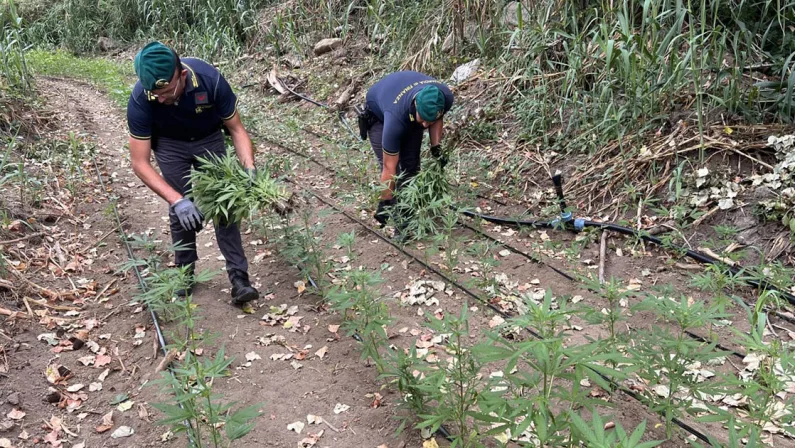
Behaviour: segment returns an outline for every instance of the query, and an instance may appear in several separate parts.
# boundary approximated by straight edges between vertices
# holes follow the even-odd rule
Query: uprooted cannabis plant
[[[229,150],[225,156],[221,157],[213,154],[198,158],[199,167],[191,172],[192,191],[191,195],[199,209],[207,219],[217,223],[222,220],[236,222],[255,216],[264,209],[271,208],[282,214],[290,210],[290,194],[284,185],[272,176],[272,171],[269,166],[261,167],[251,175],[246,171],[236,157],[233,151]]]
[[[400,186],[395,193],[396,202],[392,215],[394,223],[400,232],[412,238],[419,239],[437,234],[444,227],[441,223],[442,218],[451,213],[456,213],[452,208],[454,204],[451,185],[448,174],[440,161],[436,160],[425,165],[417,175],[409,179],[398,178],[397,182]]]

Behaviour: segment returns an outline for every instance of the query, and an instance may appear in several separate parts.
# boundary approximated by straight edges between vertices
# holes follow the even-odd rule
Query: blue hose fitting
[[[568,212],[561,213],[560,220],[564,222],[565,223],[571,222],[573,218],[572,214],[570,211],[566,211]]]
[[[579,232],[583,230],[585,226],[585,220],[581,218],[578,218],[574,220],[574,226],[575,230]]]

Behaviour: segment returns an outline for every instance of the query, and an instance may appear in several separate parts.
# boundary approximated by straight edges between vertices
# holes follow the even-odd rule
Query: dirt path
[[[244,240],[251,266],[252,283],[260,290],[264,299],[257,301],[254,314],[246,314],[229,303],[229,287],[210,224],[199,235],[198,244],[200,260],[197,268],[220,273],[211,281],[200,285],[194,291],[194,299],[199,305],[201,331],[218,336],[217,342],[204,353],[209,357],[222,344],[228,356],[235,357],[230,377],[216,383],[217,391],[241,406],[263,403],[263,412],[253,431],[235,446],[255,446],[294,447],[303,437],[325,431],[317,446],[342,447],[387,445],[391,447],[416,446],[403,440],[394,439],[395,420],[391,419],[393,408],[388,397],[374,409],[374,394],[380,392],[375,370],[359,360],[359,350],[354,339],[328,332],[328,325],[340,325],[340,319],[316,308],[317,297],[299,295],[293,283],[301,279],[297,270],[272,255],[262,238],[246,232]],[[123,112],[89,85],[73,80],[49,79],[41,81],[41,90],[54,108],[64,111],[64,121],[95,137],[100,151],[98,157],[105,168],[103,175],[112,180],[125,230],[129,234],[147,235],[151,239],[163,240],[163,248],[169,241],[166,205],[143,185],[132,173],[125,147],[127,136]],[[158,361],[152,359],[152,339],[154,335],[150,319],[144,314],[137,314],[135,320],[145,322],[148,343],[119,350],[126,363],[132,358],[141,367],[125,378],[129,393],[137,395],[136,402],[165,399],[152,387],[138,387],[154,378],[151,372]],[[132,418],[124,423],[136,431],[131,438],[112,440],[107,434],[93,434],[86,446],[140,446],[157,443],[167,428],[155,426],[139,418]],[[264,325],[261,319],[270,306],[298,306],[297,316],[303,317],[298,331]],[[298,421],[305,423],[307,414],[322,416],[330,425],[308,426],[299,435],[287,429],[288,424]],[[298,364],[287,361],[271,361],[271,355],[288,352],[299,353],[303,351],[309,354]],[[281,345],[262,346],[262,341],[269,335],[284,336]],[[126,299],[132,299],[136,291],[135,279],[131,277],[126,280]],[[115,237],[116,257],[119,263],[124,261],[124,253]],[[348,405],[349,409],[338,414],[333,412],[337,404]],[[245,356],[254,352],[261,358],[248,363]],[[313,354],[327,346],[327,354],[321,358]],[[129,314],[136,307],[127,307],[118,314]],[[175,329],[165,324],[166,337]],[[159,413],[150,409],[149,413],[156,419]],[[104,413],[104,409],[97,409],[97,419]]]

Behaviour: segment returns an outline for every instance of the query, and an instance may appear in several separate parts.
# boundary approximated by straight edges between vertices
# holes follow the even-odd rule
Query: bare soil
[[[169,241],[166,204],[146,188],[131,172],[125,146],[127,135],[123,112],[92,86],[73,80],[41,79],[40,87],[53,111],[59,111],[59,128],[84,133],[95,140],[100,151],[97,159],[107,192],[97,186],[80,198],[72,219],[64,220],[64,232],[87,234],[81,245],[92,244],[105,234],[104,245],[97,245],[93,263],[78,273],[29,279],[58,290],[83,277],[96,281],[98,290],[109,284],[113,295],[84,300],[74,321],[56,320],[51,328],[28,315],[24,302],[2,304],[22,315],[4,320],[3,361],[8,368],[0,376],[5,392],[0,394],[0,437],[12,439],[15,446],[31,446],[39,442],[92,446],[182,446],[186,441],[177,436],[161,441],[168,428],[152,423],[162,416],[149,403],[168,401],[168,396],[150,384],[161,357],[149,311],[133,302],[138,289],[136,276],[116,272],[128,257],[106,209],[115,195],[126,233],[162,240],[165,248]],[[262,295],[251,314],[229,304],[229,288],[210,223],[199,235],[199,269],[220,273],[212,280],[197,286],[193,294],[201,316],[201,332],[218,336],[201,356],[213,356],[221,346],[235,360],[229,376],[215,383],[216,391],[240,406],[262,404],[262,412],[253,431],[235,446],[295,447],[305,437],[322,432],[317,447],[422,447],[418,430],[396,436],[399,395],[379,381],[375,367],[360,359],[359,343],[342,333],[329,330],[342,323],[342,317],[328,311],[319,297],[300,291],[296,285],[307,280],[277,253],[278,234],[260,235],[248,228],[244,235],[252,280]],[[494,313],[457,287],[452,295],[438,294],[440,304],[431,308],[402,305],[396,296],[415,280],[440,278],[359,224],[311,197],[302,206],[313,211],[313,222],[324,223],[323,240],[338,269],[383,270],[382,292],[394,321],[387,330],[392,344],[401,349],[415,344],[419,335],[430,334],[426,322],[441,313],[456,313],[464,306],[470,307],[472,341],[481,340],[489,330]],[[515,253],[504,255],[500,246],[492,247],[483,258],[462,254],[459,266],[482,266],[485,257],[499,262],[493,271],[530,288],[550,288],[557,297],[581,296],[583,305],[599,310],[607,303],[580,283],[568,281],[548,266],[572,273],[593,273],[598,259],[598,242],[589,244],[574,258],[563,253],[575,240],[571,234],[535,231],[514,233],[487,224],[482,231],[523,251],[540,254],[543,264],[533,263]],[[656,285],[669,284],[686,296],[710,300],[690,286],[691,272],[674,267],[671,255],[611,234],[605,274],[625,280],[637,279],[643,292]],[[311,189],[372,227],[370,205],[359,193],[359,187],[267,140],[267,127],[252,126],[259,160],[278,154],[292,159],[297,168],[296,188]],[[663,419],[622,392],[604,396],[612,406],[603,412],[629,430],[648,420],[646,440],[665,439]],[[110,356],[109,365],[83,366],[77,359],[92,354],[88,346],[56,354],[36,336],[59,329],[69,333],[82,330]],[[58,386],[62,391],[76,384],[85,384],[79,406],[72,410],[48,402],[47,366],[64,365],[73,375]],[[305,135],[305,152],[338,170],[350,169],[345,156],[331,150],[321,131]],[[282,305],[298,306],[299,326],[270,325],[261,317]],[[605,336],[603,327],[576,320],[566,343],[574,344]],[[670,324],[654,320],[648,313],[628,313],[620,331],[632,332]],[[527,211],[518,202],[478,200],[496,215],[517,215]],[[354,231],[357,236],[352,260],[344,261],[345,250],[331,248],[340,233]],[[447,275],[461,285],[478,285],[484,278],[483,271],[461,269]],[[417,258],[439,269],[445,262],[438,254],[427,255],[428,242],[406,248]],[[696,333],[713,337],[731,350],[744,350],[732,342],[733,334],[726,327]],[[735,330],[748,330],[743,310],[731,305],[727,319]],[[280,120],[281,115],[248,97],[251,109],[265,110],[268,120]],[[460,229],[455,235],[470,243],[484,239],[470,230]],[[722,439],[726,431],[718,425],[693,425]],[[131,409],[122,411],[113,403],[121,393],[134,402]],[[105,368],[111,369],[100,390],[86,392]],[[100,433],[96,429],[109,411],[113,412],[113,428]],[[110,435],[122,425],[136,431],[131,437],[113,439]],[[663,446],[686,446],[685,433],[678,433]],[[470,291],[499,305],[481,286],[467,286]],[[166,338],[177,337],[179,329],[163,322]],[[328,423],[309,426],[306,416],[319,415]],[[300,120],[307,108],[303,105],[286,110]],[[306,425],[300,435],[286,427],[297,420]],[[263,341],[275,335],[285,338],[283,343],[266,345]],[[26,413],[18,420],[6,417],[15,408]],[[736,292],[753,302],[754,292],[744,289]],[[53,415],[62,420],[62,429],[53,432]],[[49,311],[50,318],[67,319],[64,312]],[[272,355],[293,354],[291,360],[272,360]],[[444,348],[436,346],[430,352],[444,357]],[[335,414],[337,405],[347,405],[347,410]],[[795,330],[785,322],[777,322],[784,329]],[[24,430],[28,439],[17,438]],[[628,306],[640,300],[633,296]]]

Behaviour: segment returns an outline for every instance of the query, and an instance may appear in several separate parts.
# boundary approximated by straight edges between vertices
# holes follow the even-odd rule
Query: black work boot
[[[183,298],[188,295],[192,293],[193,286],[195,285],[194,272],[196,264],[192,263],[187,266],[187,271],[186,275],[187,285],[186,283],[187,288],[183,289],[179,289],[175,291],[175,296],[179,298]]]
[[[241,305],[259,298],[259,293],[250,283],[248,273],[240,270],[231,270],[229,273],[229,277],[232,287],[231,292],[233,305]]]

